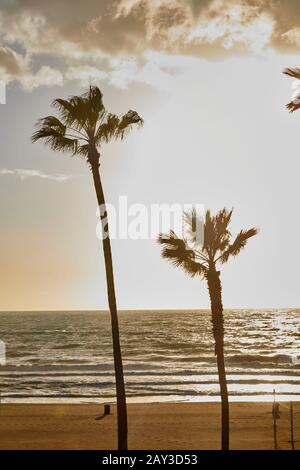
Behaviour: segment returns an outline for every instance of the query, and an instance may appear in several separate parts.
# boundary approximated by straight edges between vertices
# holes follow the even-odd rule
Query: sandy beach
[[[111,415],[103,417],[103,405],[87,404],[52,404],[48,405],[24,404],[2,404],[0,408],[0,449],[48,449],[116,449],[116,408],[112,406]],[[129,421],[129,449],[186,449],[213,450],[219,448],[220,430],[219,403],[151,403],[128,405]],[[231,403],[231,449],[254,450],[270,450],[274,448],[272,412],[272,403],[250,402],[252,403]],[[289,403],[283,401],[280,405],[280,418],[277,422],[278,432],[278,448],[291,450],[289,422]],[[300,441],[300,403],[294,403],[295,440]],[[295,449],[300,448],[300,443],[296,441]]]

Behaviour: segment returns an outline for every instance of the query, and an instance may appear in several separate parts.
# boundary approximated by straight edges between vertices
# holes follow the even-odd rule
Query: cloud
[[[15,171],[13,170],[11,170],[3,168],[1,169],[0,167],[0,175],[3,176],[1,175],[6,175],[15,174]]]
[[[4,168],[0,169],[0,176],[13,175],[14,175],[18,177],[23,181],[28,178],[32,177],[36,177],[49,180],[60,183],[64,182],[72,178],[72,176],[71,175],[61,174],[47,174],[42,172],[38,170],[12,169],[14,170]]]
[[[225,54],[227,50],[236,50],[254,53],[258,53],[266,47],[270,46],[273,32],[273,21],[267,5],[268,0],[253,0],[247,2],[243,0],[214,0],[197,2],[188,0],[184,2],[173,0],[121,0],[117,9],[116,18],[138,15],[144,17],[147,41],[151,43],[152,48],[158,44],[162,44],[162,49],[179,51],[205,56]]]
[[[37,73],[33,74],[34,73],[28,74],[24,74],[20,80],[20,82],[25,90],[32,91],[40,86],[44,86],[48,87],[53,86],[62,86],[64,81],[62,73],[58,70],[52,68],[48,66],[42,66]]]
[[[299,27],[295,27],[282,34],[282,38],[284,38],[292,45],[299,46],[300,48],[300,29]]]
[[[100,2],[93,0],[79,0],[42,2],[38,0],[1,1],[0,13],[0,73],[6,82],[17,81],[27,90],[31,91],[40,86],[60,86],[66,81],[77,80],[82,86],[107,80],[116,86],[125,87],[132,81],[140,81],[151,85],[158,82],[165,88],[171,79],[169,72],[152,61],[147,62],[145,52],[150,50],[161,54],[210,59],[245,54],[260,55],[271,49],[282,51],[300,51],[300,32],[298,21],[300,14],[300,4],[299,0],[220,0],[104,0]]]
[[[191,31],[188,37],[188,41],[212,44],[219,43],[223,48],[228,50],[238,46],[254,53],[259,53],[268,47],[270,44],[273,32],[273,20],[266,14],[258,14],[257,7],[254,6],[250,7],[249,4],[237,4],[218,0],[212,3],[211,7],[207,10],[205,14],[198,23]]]
[[[87,65],[82,65],[78,66],[69,67],[64,77],[68,80],[76,80],[83,86],[88,86],[92,84],[97,84],[107,78],[108,74],[94,67]]]
[[[113,69],[109,76],[110,78],[110,83],[121,89],[126,89],[131,82],[142,83],[164,90],[170,89],[174,80],[174,77],[157,64],[154,60],[148,59],[144,65],[140,66],[135,59],[131,58],[132,59],[116,59],[112,61]]]
[[[45,65],[41,67],[38,71],[34,73],[31,71],[29,58],[20,54],[8,47],[0,47],[0,79],[3,80],[6,84],[15,81],[19,82],[24,89],[31,91],[40,86],[62,86],[63,82],[63,76],[60,71]]]
[[[27,64],[25,59],[19,54],[15,51],[8,47],[0,47],[0,78],[6,82],[6,83],[10,82],[13,78],[20,78],[27,70]]]
[[[10,48],[8,47],[0,47],[0,60],[1,68],[8,74],[16,75],[21,74],[25,64],[21,55],[18,54]]]

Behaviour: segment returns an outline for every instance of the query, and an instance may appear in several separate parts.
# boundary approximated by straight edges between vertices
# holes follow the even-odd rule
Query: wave
[[[84,346],[80,343],[68,343],[64,344],[59,344],[54,346],[53,345],[51,349],[57,350],[72,349],[78,348]]]
[[[48,393],[42,394],[10,393],[2,394],[2,398],[6,399],[13,398],[26,398],[31,399],[44,398],[53,398],[64,399],[66,400],[70,398],[82,399],[87,398],[95,398],[99,403],[99,395],[91,393],[87,394],[62,393],[52,394]],[[219,392],[192,392],[187,393],[176,389],[172,391],[152,391],[152,393],[140,392],[136,396],[139,398],[146,397],[167,396],[171,397],[178,396],[184,397],[188,401],[192,397],[221,397]],[[270,396],[270,392],[247,392],[247,394],[233,391],[229,393],[229,397],[238,397],[242,398],[245,396],[259,397]],[[279,396],[289,396],[300,397],[300,393],[298,392],[286,391],[288,392],[280,392]],[[111,399],[115,399],[115,394],[108,394],[101,398]],[[132,395],[128,398],[134,397],[136,395]]]
[[[265,364],[267,363],[276,365],[279,364],[293,364],[293,357],[289,355],[285,354],[265,355],[258,355],[240,354],[242,355],[225,356],[225,360],[227,364],[249,364],[253,363],[260,364]]]
[[[0,377],[8,376],[13,378],[22,377],[55,376],[62,377],[73,376],[82,377],[91,375],[96,376],[114,376],[113,364],[99,365],[70,365],[48,366],[0,366]],[[179,376],[211,376],[216,375],[216,367],[196,367],[187,369],[175,367],[171,368],[166,364],[164,368],[157,368],[145,363],[144,367],[136,368],[133,364],[129,369],[125,364],[124,371],[126,377],[135,376],[147,377],[154,376],[170,377]],[[294,365],[291,367],[277,367],[251,368],[229,367],[227,364],[227,376],[233,375],[236,376],[247,376],[251,375],[262,376],[276,376],[280,375],[287,376],[299,376],[299,365]],[[251,365],[256,365],[256,362]]]

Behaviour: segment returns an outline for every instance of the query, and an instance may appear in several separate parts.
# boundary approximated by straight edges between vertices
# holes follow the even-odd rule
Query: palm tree
[[[290,113],[297,111],[296,110],[300,108],[300,94],[299,87],[298,87],[295,92],[291,100],[286,106]],[[300,80],[300,69],[298,68],[287,68],[283,70],[283,73],[287,75],[297,79],[298,80]]]
[[[224,208],[213,217],[210,211],[206,211],[204,223],[194,211],[190,214],[184,214],[188,237],[179,238],[172,230],[169,234],[159,234],[158,242],[163,245],[162,256],[177,267],[181,267],[189,276],[194,277],[198,276],[207,281],[211,307],[213,333],[215,344],[215,353],[217,360],[217,364],[221,396],[222,422],[222,450],[229,450],[229,407],[224,355],[224,325],[221,282],[220,273],[217,269],[217,265],[226,263],[231,257],[236,256],[246,245],[248,239],[258,233],[257,229],[241,230],[234,240],[231,239],[231,234],[228,228],[233,213]],[[203,237],[199,237],[199,228],[202,224]]]
[[[91,170],[100,212],[102,231],[102,240],[105,262],[108,301],[111,318],[114,362],[116,384],[117,406],[118,440],[118,450],[127,450],[127,411],[122,359],[119,334],[119,330],[111,248],[104,193],[100,176],[100,155],[99,150],[103,144],[113,139],[122,139],[133,126],[143,124],[141,117],[134,111],[130,110],[121,117],[107,112],[102,101],[103,96],[98,87],[92,86],[84,95],[74,96],[67,100],[57,99],[53,102],[53,106],[58,112],[58,116],[48,116],[39,120],[37,124],[37,129],[32,138],[33,143],[42,139],[52,150],[65,152],[85,158]]]

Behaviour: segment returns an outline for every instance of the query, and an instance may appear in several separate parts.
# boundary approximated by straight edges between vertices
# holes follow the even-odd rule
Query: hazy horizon
[[[157,308],[135,308],[117,309],[120,313],[124,312],[128,313],[147,312],[155,313],[164,312],[210,312],[210,307],[196,308],[185,308],[164,308],[163,309]],[[53,313],[74,313],[95,312],[109,314],[109,309],[93,309],[79,308],[68,310],[69,309],[51,310],[0,310],[0,313]],[[276,312],[281,311],[295,311],[300,310],[300,307],[268,307],[255,308],[247,307],[237,307],[233,308],[224,306],[224,311],[225,313],[229,311],[233,312],[248,311],[260,311],[264,312],[268,311],[272,311]]]

